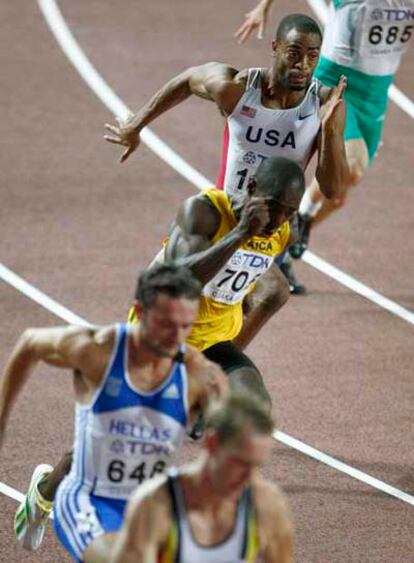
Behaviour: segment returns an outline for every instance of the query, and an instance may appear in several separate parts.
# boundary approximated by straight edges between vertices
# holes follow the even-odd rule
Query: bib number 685
[[[391,45],[397,41],[398,37],[399,28],[396,26],[392,26],[388,28],[386,35],[383,35],[384,28],[380,25],[375,25],[370,28],[369,33],[369,42],[374,45],[378,45],[380,43],[384,40],[386,44]],[[398,40],[402,43],[406,43],[411,37],[413,25],[405,26]]]

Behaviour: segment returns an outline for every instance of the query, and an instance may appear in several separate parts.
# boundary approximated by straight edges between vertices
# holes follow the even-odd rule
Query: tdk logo
[[[373,10],[371,14],[371,19],[375,21],[383,20],[389,22],[394,22],[407,21],[414,20],[414,10],[406,9],[378,9]]]
[[[244,264],[242,265],[246,266],[252,269],[266,269],[270,266],[271,260],[270,258],[262,256],[255,254],[248,253],[244,253],[241,257],[239,254],[239,258],[241,258],[241,264],[239,261],[238,265]],[[263,241],[263,246],[267,246],[269,244],[268,241]],[[235,262],[230,262],[233,264]]]
[[[271,147],[279,146],[283,148],[288,146],[295,150],[296,144],[294,133],[293,131],[288,132],[285,136],[281,137],[281,133],[277,130],[271,129],[265,132],[262,127],[258,128],[252,127],[254,126],[249,126],[246,131],[246,140],[252,143],[259,143],[263,139],[264,144]]]

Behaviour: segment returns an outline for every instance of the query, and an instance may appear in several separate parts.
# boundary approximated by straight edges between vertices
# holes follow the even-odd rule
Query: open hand
[[[245,14],[245,21],[236,32],[234,36],[238,41],[239,45],[240,44],[244,43],[253,31],[258,27],[257,38],[262,39],[264,35],[264,31],[267,23],[268,10],[264,9],[260,4],[249,12]]]
[[[331,89],[324,104],[321,106],[320,115],[322,123],[322,127],[327,128],[327,127],[338,128],[344,127],[345,119],[345,109],[344,94],[347,83],[346,76],[342,75],[337,85]]]
[[[126,149],[119,159],[122,164],[136,149],[138,147],[140,142],[139,131],[132,123],[131,118],[124,120],[117,117],[116,120],[119,125],[115,126],[110,124],[105,124],[105,128],[110,134],[104,135],[104,139],[111,143],[124,146]]]
[[[253,197],[248,200],[242,210],[238,226],[246,236],[253,236],[261,234],[270,221],[269,204],[268,199],[263,197]]]

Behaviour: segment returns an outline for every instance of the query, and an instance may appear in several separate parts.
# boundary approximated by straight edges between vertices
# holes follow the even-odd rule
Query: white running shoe
[[[14,532],[19,544],[25,549],[32,551],[36,551],[41,545],[49,516],[52,510],[53,503],[49,501],[44,501],[38,491],[37,486],[46,474],[50,473],[53,469],[52,465],[42,464],[36,467],[32,475],[27,494],[15,513],[14,524]]]

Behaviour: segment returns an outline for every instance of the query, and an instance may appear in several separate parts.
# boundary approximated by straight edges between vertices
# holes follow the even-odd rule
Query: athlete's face
[[[269,198],[268,205],[270,219],[265,227],[262,232],[262,236],[271,236],[277,229],[281,227],[283,223],[290,220],[298,209],[299,205],[299,202],[295,203],[291,201],[278,200],[273,198]]]
[[[199,304],[199,300],[191,300],[184,297],[178,298],[172,298],[163,293],[158,294],[154,303],[148,309],[143,310],[138,303],[136,306],[142,327],[142,337],[149,347],[156,353],[161,356],[166,356],[173,357],[177,352],[180,345],[185,341],[191,330],[192,326],[198,315]]]
[[[316,33],[309,33],[301,32],[295,29],[291,29],[286,35],[284,39],[272,42],[272,46],[274,59],[273,72],[276,82],[287,89],[298,91],[306,89],[310,83],[319,57],[321,44],[321,37]]]
[[[208,437],[207,440],[207,447],[209,451],[210,476],[212,484],[218,495],[237,498],[243,490],[251,481],[257,471],[269,457],[272,445],[272,440],[270,436],[257,433],[250,429],[246,429],[236,443],[219,445],[218,441],[214,442],[215,435],[213,435],[212,444],[208,445]]]
[[[289,221],[297,211],[299,207],[301,198],[301,192],[295,189],[289,190],[285,190],[284,194],[277,197],[272,197],[267,194],[266,190],[262,191],[259,185],[254,180],[250,182],[248,189],[249,197],[263,197],[267,206],[269,214],[269,221],[263,230],[259,235],[267,237],[270,236],[287,221]]]

